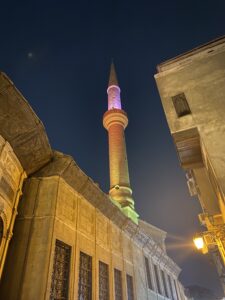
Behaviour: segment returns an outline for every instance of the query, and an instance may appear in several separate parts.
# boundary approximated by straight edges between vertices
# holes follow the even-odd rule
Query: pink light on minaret
[[[108,110],[115,109],[122,109],[120,95],[120,88],[119,88],[116,74],[113,62],[111,65],[109,81],[107,92],[108,94]]]

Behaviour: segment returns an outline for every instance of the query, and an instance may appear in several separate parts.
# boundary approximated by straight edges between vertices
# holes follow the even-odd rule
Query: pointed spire
[[[110,73],[108,87],[112,86],[113,85],[119,86],[118,83],[117,77],[114,64],[112,60],[110,71]]]

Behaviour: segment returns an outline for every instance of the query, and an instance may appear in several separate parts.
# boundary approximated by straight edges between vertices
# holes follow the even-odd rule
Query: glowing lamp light
[[[203,237],[195,237],[193,240],[195,245],[198,250],[200,250],[204,248],[204,242]]]

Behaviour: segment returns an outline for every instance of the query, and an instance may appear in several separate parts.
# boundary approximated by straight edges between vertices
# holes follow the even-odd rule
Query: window
[[[132,276],[131,276],[127,274],[126,276],[127,284],[127,294],[128,300],[134,300],[134,296],[133,285],[133,280]]]
[[[123,300],[122,282],[122,275],[120,270],[114,269],[114,282],[115,296],[115,300]]]
[[[1,245],[1,244],[3,236],[4,230],[4,226],[2,218],[0,218],[0,247]]]
[[[160,281],[159,277],[158,270],[157,266],[154,264],[154,268],[156,281],[157,285],[157,290],[159,294],[162,294],[161,286],[160,285]]]
[[[176,112],[178,117],[181,117],[186,115],[191,114],[191,111],[188,104],[186,97],[184,93],[180,93],[180,94],[173,96],[172,99]]]
[[[169,297],[168,286],[167,286],[165,274],[163,270],[161,270],[162,277],[164,288],[165,294],[168,299]]]
[[[178,296],[177,285],[175,280],[174,279],[174,284],[176,296],[177,299],[179,299]]]
[[[78,299],[81,300],[91,300],[92,298],[92,257],[82,252],[80,252],[80,256],[79,273],[79,284]]]
[[[14,194],[15,194],[13,189],[7,180],[3,177],[2,177],[0,181],[0,188],[11,202],[13,202],[14,198]]]
[[[109,300],[109,274],[108,265],[100,261],[99,264],[99,300]]]
[[[50,300],[66,300],[68,299],[69,281],[70,265],[71,251],[71,247],[68,245],[56,239],[54,258],[53,268],[52,279],[50,296]]]
[[[171,295],[171,299],[174,300],[174,296],[172,284],[172,280],[170,276],[168,275],[169,286],[170,288]]]
[[[147,257],[145,257],[145,265],[147,277],[148,287],[149,289],[153,290],[151,275],[149,263],[149,261]]]

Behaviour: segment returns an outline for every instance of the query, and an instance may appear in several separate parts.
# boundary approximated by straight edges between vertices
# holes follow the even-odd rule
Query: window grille
[[[164,288],[165,294],[167,298],[169,298],[169,294],[167,285],[166,280],[165,274],[163,270],[161,270],[162,277]]]
[[[0,188],[11,202],[13,202],[14,198],[14,191],[13,189],[7,180],[3,177],[2,177],[0,181]]]
[[[70,264],[71,252],[71,247],[68,245],[56,239],[54,258],[53,268],[52,279],[50,296],[50,300],[67,300],[68,298],[69,282]]]
[[[176,295],[176,299],[178,300],[179,298],[178,297],[178,293],[176,281],[174,280],[175,291]]]
[[[133,280],[132,276],[131,276],[127,274],[126,276],[127,282],[127,294],[128,300],[134,300],[134,295],[133,284]]]
[[[155,279],[156,277],[157,290],[159,294],[162,294],[162,292],[160,284],[159,276],[157,267],[154,263]]]
[[[152,290],[153,290],[152,281],[151,274],[150,270],[149,261],[147,257],[145,257],[145,267],[147,276],[148,288]]]
[[[1,244],[3,236],[4,230],[4,226],[2,218],[0,218],[0,247],[1,245]]]
[[[187,101],[186,97],[184,93],[180,93],[180,94],[173,96],[172,99],[176,112],[178,117],[181,117],[186,115],[191,114],[191,111]]]
[[[82,252],[80,252],[80,256],[79,275],[79,286],[78,299],[81,300],[91,300],[92,298],[92,257]]]
[[[120,270],[114,269],[114,280],[115,296],[115,300],[123,300],[122,283],[122,275]]]
[[[108,265],[100,261],[99,264],[99,300],[109,300],[109,274]]]
[[[174,300],[174,294],[172,284],[172,280],[170,276],[168,274],[168,280],[169,278],[168,282],[169,280],[169,284],[171,295],[171,299]]]

